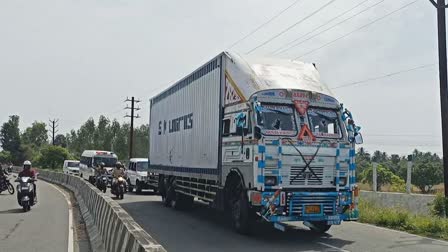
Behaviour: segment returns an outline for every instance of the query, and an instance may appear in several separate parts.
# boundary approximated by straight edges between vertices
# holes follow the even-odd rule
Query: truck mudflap
[[[265,220],[265,221],[275,223],[293,221],[306,221],[311,222],[316,221],[326,221],[327,225],[340,225],[342,221],[356,221],[359,217],[359,213],[353,195],[352,191],[334,192],[288,192],[280,189],[274,192],[261,192],[261,206],[260,210],[257,214]]]

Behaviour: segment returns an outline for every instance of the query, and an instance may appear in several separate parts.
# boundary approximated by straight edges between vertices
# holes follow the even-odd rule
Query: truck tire
[[[136,180],[136,194],[141,194],[142,192],[142,186],[140,185],[140,181]]]
[[[129,192],[133,192],[134,188],[130,182],[130,179],[127,180],[128,190]]]
[[[234,177],[229,185],[228,189],[230,192],[228,200],[229,200],[228,205],[230,209],[231,219],[233,226],[236,231],[241,234],[249,234],[251,230],[251,227],[253,223],[254,217],[250,208],[248,199],[242,181],[238,178]]]
[[[318,233],[322,234],[327,232],[331,227],[331,225],[327,225],[326,222],[327,221],[316,221],[314,222],[310,222],[312,223],[314,227],[310,227],[310,230],[316,233]]]
[[[172,207],[173,201],[174,199],[175,201],[176,194],[175,189],[173,183],[174,179],[167,179],[164,184],[165,189],[165,193],[162,197],[163,204],[167,207]]]

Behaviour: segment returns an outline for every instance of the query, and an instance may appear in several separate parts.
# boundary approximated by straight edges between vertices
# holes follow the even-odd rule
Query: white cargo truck
[[[314,231],[325,232],[333,225],[358,219],[358,189],[355,179],[355,143],[362,143],[362,137],[350,113],[333,96],[328,88],[320,80],[319,74],[314,65],[295,61],[264,59],[244,59],[235,53],[224,52],[150,100],[150,171],[159,174],[159,190],[165,205],[183,209],[191,207],[195,198],[208,202],[212,206],[228,213],[237,231],[244,233],[249,232],[252,222],[258,220],[272,222],[277,229],[285,230],[288,221],[301,221]]]

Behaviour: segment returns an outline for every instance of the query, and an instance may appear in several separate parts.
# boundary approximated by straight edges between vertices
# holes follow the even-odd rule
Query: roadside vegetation
[[[415,215],[404,209],[396,208],[381,208],[374,205],[373,203],[361,200],[359,205],[360,213],[360,222],[367,223],[388,228],[407,232],[432,238],[448,240],[448,219],[443,217],[448,207],[443,196],[439,194],[435,201],[436,206],[432,206],[434,216]]]
[[[79,129],[74,129],[65,135],[59,134],[55,136],[54,146],[49,133],[49,126],[42,122],[35,122],[24,130],[20,131],[20,118],[16,115],[12,115],[7,122],[1,123],[0,132],[0,163],[7,163],[11,162],[15,165],[21,165],[24,160],[30,160],[33,164],[33,166],[46,169],[61,170],[64,160],[69,159],[74,159],[78,160],[82,152],[87,149],[108,150],[115,152],[120,160],[126,160],[128,154],[130,125],[126,123],[121,124],[116,120],[111,120],[101,115],[96,123],[93,118],[88,119]],[[134,129],[134,148],[136,157],[146,157],[149,149],[149,126],[146,124]]]
[[[405,184],[407,172],[407,160],[406,156],[401,156],[394,154],[390,155],[385,152],[375,151],[372,155],[363,148],[359,148],[357,152],[356,160],[357,166],[357,181],[360,182],[360,188],[363,190],[372,190],[373,164],[374,162],[378,163],[377,172],[377,191],[401,192],[405,192]],[[412,190],[415,193],[435,193],[443,191],[443,186],[439,186],[443,181],[443,167],[442,160],[437,154],[429,152],[422,152],[416,149],[411,154],[413,158],[412,178],[411,179],[413,185]]]

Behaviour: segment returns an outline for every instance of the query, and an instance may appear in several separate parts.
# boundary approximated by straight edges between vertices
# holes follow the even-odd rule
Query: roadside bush
[[[398,230],[430,237],[448,240],[448,219],[432,216],[428,216],[414,215],[404,209],[394,208],[383,208],[375,206],[373,203],[361,200],[359,205],[360,215],[360,221],[363,222]]]
[[[440,217],[446,217],[448,212],[448,201],[444,196],[443,194],[439,193],[438,193],[435,198],[433,202],[430,204],[431,208],[431,211],[432,215]]]
[[[54,146],[50,145],[51,146],[46,146],[42,148],[40,153],[39,158],[37,161],[37,165],[42,168],[50,168],[55,169],[61,167],[62,167],[64,160],[69,159],[70,157],[68,150],[62,147],[58,146]]]

